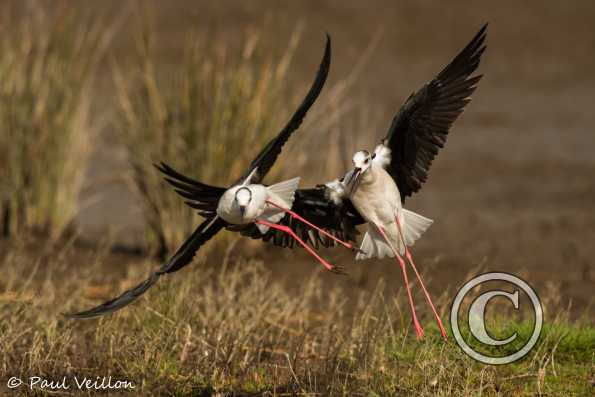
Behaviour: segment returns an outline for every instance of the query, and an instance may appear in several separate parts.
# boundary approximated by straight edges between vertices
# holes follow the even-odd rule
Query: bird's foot
[[[330,267],[327,267],[327,270],[332,273],[340,275],[347,275],[347,273],[343,267],[335,265],[330,265]]]
[[[437,313],[436,315],[436,319],[441,333],[441,335],[445,342],[446,341],[448,340],[447,333],[445,327],[444,327],[440,317]]]
[[[448,339],[446,331],[443,326],[439,327],[441,328],[441,333],[442,337],[444,340],[445,341],[449,340]]]
[[[422,340],[425,334],[423,329],[417,319],[414,319],[414,325],[416,333],[416,336],[418,340]]]

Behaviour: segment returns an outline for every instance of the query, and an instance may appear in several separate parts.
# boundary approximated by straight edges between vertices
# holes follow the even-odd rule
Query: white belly
[[[396,184],[390,175],[382,167],[374,166],[367,171],[371,175],[364,175],[361,182],[355,191],[350,196],[352,203],[366,221],[379,225],[388,225],[394,223],[396,213],[401,219],[401,198]]]

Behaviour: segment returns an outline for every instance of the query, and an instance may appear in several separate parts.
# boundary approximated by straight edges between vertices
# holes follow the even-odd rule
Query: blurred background
[[[524,277],[540,291],[548,290],[577,312],[593,311],[595,215],[592,208],[595,197],[593,138],[595,90],[595,9],[591,1],[545,2],[332,1],[115,1],[98,2],[3,1],[2,6],[2,136],[0,141],[4,248],[30,235],[37,241],[61,241],[75,235],[81,246],[114,245],[119,268],[137,254],[162,257],[177,246],[200,217],[193,215],[161,181],[150,163],[163,161],[208,183],[224,184],[236,178],[261,144],[280,129],[313,80],[323,49],[325,31],[332,35],[333,55],[329,81],[302,128],[292,139],[267,180],[303,175],[303,187],[331,180],[346,170],[355,149],[372,149],[407,96],[439,72],[485,22],[489,22],[487,47],[479,72],[485,75],[464,114],[455,123],[445,149],[437,156],[424,189],[406,202],[408,207],[436,221],[413,250],[433,292],[452,291],[481,269],[509,271]],[[227,234],[207,248],[199,260],[231,250],[231,256],[257,256],[283,281],[308,276],[319,270],[304,252],[275,249]],[[356,262],[336,248],[323,253],[349,269],[346,279],[323,275],[325,284],[342,283],[356,290],[371,288],[382,276],[397,288],[401,285],[399,270],[391,261]]]
[[[491,2],[449,1],[254,0],[250,1],[6,0],[0,1],[0,370],[0,378],[38,376],[61,380],[63,375],[114,376],[134,381],[142,395],[334,395],[592,395],[594,379],[595,195],[595,111],[595,7],[592,1]],[[97,320],[72,321],[60,314],[91,308],[138,284],[179,246],[201,220],[163,181],[152,164],[163,161],[182,172],[208,184],[225,185],[235,180],[263,145],[282,128],[311,85],[323,53],[326,31],[332,36],[332,65],[326,87],[264,181],[270,183],[299,175],[305,188],[332,180],[349,169],[353,152],[374,147],[407,97],[439,72],[488,21],[487,48],[478,72],[484,75],[470,103],[451,130],[446,147],[437,155],[423,189],[405,202],[407,207],[436,221],[413,248],[413,254],[442,318],[446,320],[454,294],[471,277],[487,271],[512,272],[534,286],[544,306],[545,326],[539,344],[528,359],[506,366],[482,366],[463,354],[452,338],[443,342],[417,284],[411,287],[427,339],[415,342],[400,270],[393,260],[353,261],[352,253],[340,248],[321,250],[321,256],[347,269],[344,278],[327,272],[301,249],[285,250],[224,232],[201,248],[192,265],[163,280],[130,307]],[[505,302],[490,304],[493,337],[532,334],[532,322]]]

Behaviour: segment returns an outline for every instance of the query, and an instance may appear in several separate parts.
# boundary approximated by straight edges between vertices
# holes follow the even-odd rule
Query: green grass
[[[87,267],[73,267],[72,263],[82,260],[76,250],[67,247],[57,253],[48,248],[47,254],[38,260],[33,273],[22,268],[24,261],[31,261],[24,249],[13,248],[2,262],[3,280],[0,299],[0,377],[43,375],[51,378],[61,375],[109,376],[134,382],[142,395],[246,395],[266,392],[272,395],[453,396],[490,396],[507,395],[530,396],[588,396],[593,391],[595,328],[588,320],[570,322],[564,314],[547,319],[539,343],[527,357],[511,365],[488,366],[475,362],[460,350],[451,337],[444,343],[430,317],[423,319],[427,337],[421,342],[415,339],[411,326],[403,295],[387,297],[382,283],[373,291],[360,294],[356,304],[346,305],[347,290],[322,288],[319,274],[305,281],[299,291],[291,293],[258,262],[251,260],[205,262],[166,279],[136,304],[115,315],[88,321],[69,321],[60,316],[60,312],[88,307],[139,281],[153,264],[143,261],[129,266],[127,271],[113,270],[122,277],[105,276],[110,257],[103,253],[88,253]],[[492,329],[496,337],[506,336],[513,329],[522,335],[528,324],[507,323],[503,316],[501,325]],[[438,307],[446,307],[448,302],[440,302]]]

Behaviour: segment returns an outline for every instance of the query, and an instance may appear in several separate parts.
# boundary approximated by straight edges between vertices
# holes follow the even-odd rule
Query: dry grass
[[[229,184],[238,176],[256,153],[282,126],[287,116],[287,102],[283,95],[287,89],[285,82],[293,54],[299,40],[299,32],[294,35],[283,54],[274,61],[272,56],[262,55],[259,46],[259,37],[257,33],[249,34],[240,53],[234,53],[223,44],[210,43],[205,35],[190,35],[186,50],[186,54],[174,76],[166,76],[162,68],[152,55],[153,38],[150,28],[144,28],[138,40],[138,61],[129,79],[117,71],[116,80],[119,91],[120,118],[119,129],[126,145],[133,172],[131,178],[136,191],[143,200],[148,229],[149,245],[162,253],[179,245],[200,220],[193,210],[189,209],[164,183],[152,164],[161,161],[168,162],[181,171],[212,184]]]
[[[235,180],[263,146],[280,131],[305,94],[311,79],[296,87],[289,83],[293,57],[299,45],[303,27],[298,25],[280,55],[272,53],[260,45],[261,33],[253,30],[246,33],[242,48],[235,50],[225,42],[212,42],[205,32],[188,34],[185,55],[174,73],[164,60],[153,56],[155,36],[149,23],[145,20],[137,39],[137,60],[124,76],[121,65],[115,68],[115,80],[118,88],[119,120],[117,127],[126,147],[131,169],[129,181],[142,201],[147,228],[147,245],[161,257],[177,248],[201,219],[164,182],[152,164],[163,161],[184,173],[209,184],[228,185]],[[284,151],[283,159],[271,172],[267,180],[272,181],[284,176],[294,177],[298,168],[300,175],[315,175],[319,184],[322,166],[334,177],[344,172],[345,152],[335,149],[323,157],[318,156],[321,147],[352,149],[356,142],[344,136],[357,136],[361,129],[352,128],[357,121],[359,127],[372,128],[370,111],[348,115],[356,101],[348,98],[349,90],[378,41],[376,36],[368,52],[362,56],[350,75],[332,85],[328,85],[307,117],[299,132],[303,139],[298,141],[294,138]],[[321,35],[320,50],[322,55],[324,39]],[[312,68],[312,80],[316,70]]]
[[[91,152],[95,131],[89,121],[90,98],[96,67],[109,38],[110,27],[98,21],[89,21],[64,9],[48,15],[37,3],[32,3],[35,12],[26,13],[25,20],[15,19],[8,4],[1,5],[3,18],[1,22],[0,59],[0,232],[4,235],[13,235],[28,230],[40,231],[56,238],[73,226],[73,220],[79,209],[79,194],[83,186],[87,161]]]
[[[507,367],[485,367],[466,357],[452,341],[442,342],[430,318],[426,319],[428,337],[421,343],[414,340],[403,295],[389,296],[381,282],[373,292],[361,293],[323,286],[318,275],[301,282],[299,290],[290,291],[257,261],[225,257],[211,262],[203,257],[196,265],[166,279],[133,306],[103,319],[77,322],[64,319],[59,312],[90,307],[139,282],[156,263],[141,257],[122,267],[108,249],[84,252],[60,238],[72,223],[94,134],[89,122],[90,90],[108,34],[104,25],[67,13],[60,16],[29,13],[29,24],[12,25],[9,11],[2,23],[0,65],[0,163],[2,232],[27,238],[37,229],[55,238],[22,244],[17,239],[0,247],[0,394],[9,377],[111,376],[134,383],[138,395],[323,395],[410,396],[591,395],[595,381],[595,332],[592,321],[570,322],[563,313],[549,319],[540,343],[527,359]],[[116,68],[117,98],[120,119],[116,125],[127,147],[134,186],[143,198],[150,246],[163,253],[178,244],[198,219],[162,181],[150,163],[163,160],[208,183],[229,183],[261,147],[281,127],[306,88],[288,84],[293,54],[299,47],[299,28],[282,54],[271,54],[259,45],[259,33],[250,35],[239,52],[199,35],[191,36],[180,71],[172,76],[151,50],[153,39],[148,28],[139,36],[137,66],[128,74]],[[370,53],[362,55],[350,76],[329,87],[311,111],[301,132],[306,144],[292,142],[279,165],[271,178],[299,173],[320,178],[339,175],[361,136],[368,143],[379,115],[366,107],[354,116],[352,110],[361,107],[348,92]],[[494,332],[510,335],[510,326],[525,334],[528,325],[503,323]],[[333,149],[325,162],[313,154],[320,146]],[[20,389],[11,393],[40,395],[45,391]]]
[[[3,278],[0,295],[0,378],[42,376],[49,378],[96,376],[132,381],[141,395],[248,395],[252,393],[272,395],[409,395],[413,396],[586,395],[591,387],[595,330],[588,322],[571,324],[563,315],[549,321],[539,344],[529,357],[514,365],[494,367],[480,365],[462,353],[452,340],[444,343],[429,318],[425,320],[428,337],[419,343],[411,333],[408,312],[401,313],[400,306],[405,307],[403,294],[386,296],[382,282],[373,292],[361,294],[355,304],[345,305],[346,290],[323,289],[317,276],[305,281],[298,292],[290,293],[256,261],[225,259],[220,263],[202,263],[192,270],[166,279],[137,304],[115,315],[92,321],[70,321],[60,316],[59,312],[89,306],[140,280],[152,264],[144,261],[128,266],[127,275],[121,270],[114,270],[119,276],[105,276],[105,265],[114,260],[102,253],[81,253],[71,247],[55,250],[50,247],[37,258],[32,258],[23,247],[10,249],[1,263]],[[521,333],[530,332],[529,326],[509,324]],[[34,269],[24,270],[23,263],[35,263]],[[89,265],[72,267],[72,263],[83,261]],[[509,327],[495,330],[508,336]]]

